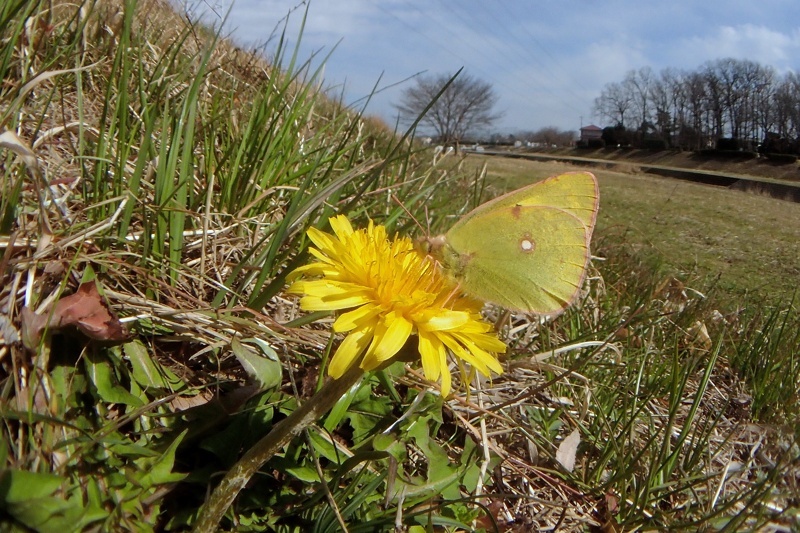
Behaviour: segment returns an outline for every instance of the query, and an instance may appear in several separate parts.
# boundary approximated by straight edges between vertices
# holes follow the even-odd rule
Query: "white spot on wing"
[[[535,241],[528,236],[524,236],[520,241],[519,245],[521,251],[526,253],[530,253],[534,251],[536,246]]]

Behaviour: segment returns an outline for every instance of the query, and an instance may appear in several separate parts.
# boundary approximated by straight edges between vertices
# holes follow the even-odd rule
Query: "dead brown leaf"
[[[124,325],[106,303],[100,294],[95,280],[80,285],[77,291],[73,294],[59,299],[51,311],[40,315],[27,308],[22,309],[23,340],[28,349],[35,349],[41,338],[42,332],[46,329],[57,331],[70,327],[75,327],[90,339],[113,343],[124,342],[130,338],[130,334]]]

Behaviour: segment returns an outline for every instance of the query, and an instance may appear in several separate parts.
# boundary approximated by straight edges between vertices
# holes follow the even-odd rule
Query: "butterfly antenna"
[[[430,233],[431,221],[429,212],[428,207],[426,204],[424,208],[425,213],[426,225],[426,234],[430,236]]]

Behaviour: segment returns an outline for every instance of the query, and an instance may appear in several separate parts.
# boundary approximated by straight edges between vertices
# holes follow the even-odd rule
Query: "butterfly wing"
[[[482,208],[467,219],[461,221],[446,234],[447,251],[444,255],[444,266],[451,271],[465,292],[480,299],[498,304],[509,309],[542,314],[555,314],[566,308],[575,298],[582,285],[589,256],[590,230],[583,221],[569,210],[553,207],[517,205],[499,205],[487,210]]]
[[[464,217],[462,222],[483,212],[507,206],[538,206],[560,208],[574,215],[582,221],[589,230],[590,237],[595,225],[599,201],[599,189],[597,181],[594,175],[588,172],[570,172],[548,178],[544,180],[505,194],[481,205]]]

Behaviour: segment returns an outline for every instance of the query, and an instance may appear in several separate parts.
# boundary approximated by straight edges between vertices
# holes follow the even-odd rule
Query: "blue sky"
[[[376,83],[385,88],[423,71],[434,74],[454,72],[463,66],[468,73],[493,84],[499,98],[497,109],[505,114],[492,130],[507,133],[550,126],[577,130],[581,124],[602,123],[593,114],[593,101],[608,82],[620,82],[629,70],[649,66],[657,73],[665,67],[693,70],[708,60],[729,57],[753,60],[773,67],[780,73],[800,70],[800,3],[796,0],[728,1],[716,0],[672,0],[667,2],[619,0],[311,0],[301,46],[301,58],[327,57],[323,84],[352,104],[371,92]],[[231,9],[224,29],[243,45],[259,45],[268,40],[274,28],[290,12],[288,34],[294,42],[306,6],[299,0],[201,0],[200,8],[223,15]],[[375,94],[366,111],[393,124],[397,114],[392,106],[412,80]],[[212,14],[209,21],[221,22]]]

